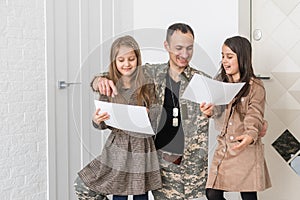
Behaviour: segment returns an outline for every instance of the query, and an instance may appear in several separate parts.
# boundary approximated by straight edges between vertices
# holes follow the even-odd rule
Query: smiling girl
[[[252,66],[252,50],[250,42],[244,37],[237,36],[226,39],[222,47],[222,64],[218,75],[216,79],[225,82],[233,83],[244,82],[245,84],[241,90],[229,104],[225,106],[224,112],[215,115],[214,120],[222,120],[221,133],[217,136],[218,145],[215,151],[210,169],[206,187],[206,195],[209,200],[224,200],[224,192],[240,192],[243,200],[257,200],[257,191],[261,191],[271,187],[269,175],[264,156],[264,146],[259,135],[264,125],[265,94],[265,89],[262,81],[255,76]],[[202,105],[202,111],[209,116],[213,114]]]
[[[106,125],[105,122],[113,113],[101,112],[101,109],[97,109],[93,117],[93,126],[99,129],[111,129],[111,133],[107,140],[101,155],[91,162],[78,173],[79,177],[75,182],[75,189],[79,199],[101,199],[106,198],[104,195],[113,194],[113,200],[126,200],[129,195],[134,195],[133,200],[148,200],[148,191],[157,189],[162,186],[157,155],[153,139],[150,135],[136,133],[114,128]],[[149,109],[156,101],[155,97],[153,84],[147,84],[141,68],[141,55],[139,47],[136,41],[130,36],[125,36],[117,39],[112,44],[110,56],[111,63],[109,67],[109,79],[113,81],[118,90],[118,94],[114,98],[100,95],[100,100],[104,100],[115,103],[144,106]],[[92,194],[89,198],[88,194]]]

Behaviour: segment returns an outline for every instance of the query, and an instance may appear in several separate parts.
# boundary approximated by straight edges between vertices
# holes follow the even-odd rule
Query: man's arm
[[[113,97],[118,94],[117,88],[116,87],[112,80],[111,81],[108,77],[108,72],[104,72],[99,75],[95,76],[92,81],[90,85],[91,86],[93,91],[95,92],[99,92],[100,94]],[[144,64],[146,65],[141,66],[145,77],[149,78],[153,78],[155,73],[156,68],[160,68],[158,67],[163,66],[166,64],[161,64],[157,65],[157,64],[152,65],[148,63]]]

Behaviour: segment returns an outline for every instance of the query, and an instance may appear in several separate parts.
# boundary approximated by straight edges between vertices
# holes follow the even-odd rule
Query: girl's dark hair
[[[224,45],[225,45],[231,49],[237,56],[238,63],[240,74],[240,78],[239,82],[245,82],[245,84],[238,94],[236,95],[236,99],[234,103],[235,104],[240,101],[241,97],[247,96],[250,90],[250,82],[251,78],[256,78],[252,65],[252,49],[251,44],[248,39],[245,38],[240,36],[235,36],[225,40]],[[226,72],[223,66],[223,64],[221,64],[221,66],[219,70],[219,72],[216,79],[217,79],[224,82],[230,82],[230,78],[226,74]]]

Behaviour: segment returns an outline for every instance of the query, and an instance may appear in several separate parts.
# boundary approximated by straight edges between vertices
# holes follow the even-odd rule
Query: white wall
[[[42,0],[0,0],[0,195],[0,200],[19,200],[23,199],[28,200],[41,200],[46,199],[47,184],[46,143],[46,102],[45,79],[45,41],[44,6],[45,2]]]
[[[191,63],[194,66],[201,67],[202,70],[209,73],[216,71],[221,60],[221,46],[226,38],[238,34],[239,29],[238,24],[239,5],[237,0],[212,0],[208,1],[200,0],[188,0],[184,1],[180,0],[150,0],[133,0],[134,4],[134,29],[152,28],[161,29],[163,33],[160,42],[160,49],[163,48],[163,42],[165,39],[166,28],[170,25],[176,22],[183,22],[188,24],[193,28],[195,36],[195,49],[193,59]],[[153,55],[154,51],[144,52],[143,61],[152,63],[160,62],[166,62],[168,59],[167,53],[161,51],[161,52],[156,51],[157,54]],[[146,38],[146,40],[151,39],[151,36]],[[203,53],[201,50],[202,47]]]

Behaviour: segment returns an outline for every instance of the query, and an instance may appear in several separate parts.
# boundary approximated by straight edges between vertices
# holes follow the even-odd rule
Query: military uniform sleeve
[[[99,77],[103,77],[107,78],[108,76],[108,72],[103,72],[105,73],[101,73],[95,76],[94,77],[92,80],[90,84],[92,91],[97,92],[99,92],[98,85],[98,79]]]

